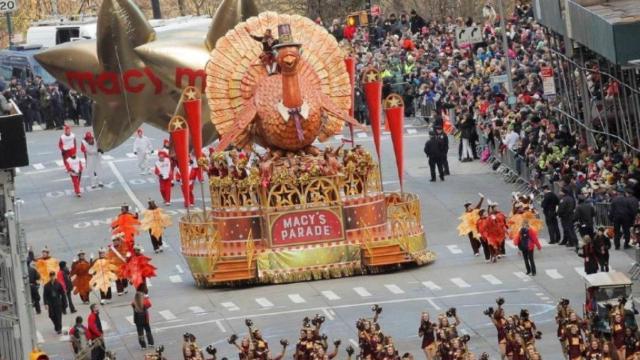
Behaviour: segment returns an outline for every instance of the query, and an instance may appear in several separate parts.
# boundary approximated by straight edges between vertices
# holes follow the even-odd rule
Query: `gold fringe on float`
[[[436,260],[436,256],[434,252],[430,250],[426,249],[424,249],[424,250],[416,252],[410,253],[411,258],[413,259],[415,263],[419,266],[430,264]]]
[[[312,268],[303,268],[274,271],[269,270],[261,271],[258,277],[260,283],[271,283],[275,284],[304,281],[328,279],[346,277],[362,274],[362,269],[360,261],[355,261],[350,263],[334,264],[327,266]]]

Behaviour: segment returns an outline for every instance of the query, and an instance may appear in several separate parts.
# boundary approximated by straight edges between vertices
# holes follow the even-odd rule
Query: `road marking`
[[[430,281],[426,281],[421,283],[426,287],[431,290],[441,290],[442,288],[434,283],[435,282]]]
[[[182,277],[179,275],[173,275],[169,276],[169,278],[172,283],[179,283],[183,282]]]
[[[368,137],[367,133],[361,132],[360,132],[355,135],[359,138],[366,138]]]
[[[557,269],[547,269],[545,271],[548,276],[553,279],[562,279],[563,277],[558,271]]]
[[[523,272],[513,272],[514,275],[520,279],[525,282],[527,282],[531,280],[532,279]]]
[[[126,316],[126,320],[132,325],[135,325],[134,320],[132,315],[128,316]]]
[[[38,170],[42,170],[46,168],[45,167],[42,163],[37,163],[32,165],[34,169]]]
[[[535,295],[540,296],[545,296],[545,294],[541,292],[540,293],[536,293]]]
[[[324,313],[329,320],[333,320],[335,319],[333,315],[328,309],[324,308],[322,309]]]
[[[540,297],[540,299],[546,301],[550,300],[550,298],[545,296],[541,296],[543,297]]]
[[[298,304],[301,303],[305,303],[306,301],[305,299],[300,296],[300,295],[296,293],[297,294],[289,294],[288,296],[290,300],[294,303]]]
[[[356,287],[352,289],[356,292],[356,293],[362,297],[369,297],[373,295],[364,288],[365,287]]]
[[[138,209],[143,209],[145,208],[138,198],[135,195],[113,162],[108,162],[108,165],[112,171],[114,175],[125,191],[129,197],[133,202]]]
[[[479,291],[428,297],[405,297],[387,300],[352,303],[332,306],[331,309],[346,309],[368,307],[377,304],[381,305],[388,304],[398,304],[410,302],[423,302],[431,300],[435,300],[470,297],[475,297],[487,295],[498,294],[504,295],[505,292],[532,292],[531,288],[527,287],[521,287],[519,288],[498,289],[483,291]],[[299,314],[322,311],[323,307],[312,307],[310,308],[303,308],[269,312],[257,312],[252,314],[246,313],[240,314],[236,316],[231,316],[219,319],[209,319],[197,322],[193,322],[154,327],[155,330],[162,331],[166,330],[210,324],[218,320],[230,321],[239,320],[243,320],[247,318],[258,318],[287,315],[288,314]],[[548,312],[552,312],[556,309],[553,305],[549,305],[543,312],[536,315]],[[124,334],[120,333],[111,337],[115,338],[116,336],[121,337],[125,335],[136,335],[135,331]]]
[[[126,153],[126,156],[129,158],[136,158],[137,156],[136,154],[132,153]]]
[[[184,273],[184,271],[180,265],[175,265],[176,269],[180,274]]]
[[[104,332],[111,329],[109,322],[103,319],[101,319],[101,323],[103,331]]]
[[[145,278],[145,282],[147,287],[152,287],[152,285],[150,279],[151,278]]]
[[[512,249],[518,249],[518,247],[510,241],[505,241],[506,245]]]
[[[352,338],[349,339],[349,340],[354,346],[358,347],[360,346],[358,342]]]
[[[451,278],[450,281],[460,288],[467,288],[471,286],[465,281],[461,278],[457,278]]]
[[[434,309],[438,311],[439,310],[441,310],[441,307],[436,304],[432,299],[427,299],[427,301]]]
[[[36,331],[37,343],[44,343],[44,339],[42,335],[39,331]]]
[[[447,245],[448,250],[453,254],[461,254],[462,252],[462,250],[457,246],[459,245]]]
[[[397,286],[398,285],[392,284],[387,284],[385,285],[384,285],[390,292],[397,295],[405,293],[406,292]]]
[[[229,311],[237,311],[241,309],[237,306],[237,305],[232,302],[224,302],[220,304],[224,307]]]
[[[114,160],[114,157],[110,155],[104,155],[103,154],[102,159],[107,161]]]
[[[407,133],[410,134],[416,134],[417,132],[417,130],[415,129],[407,129]]]
[[[264,308],[267,308],[275,306],[265,297],[259,297],[261,298],[256,298],[255,300],[258,304]]]
[[[65,166],[64,165],[64,164],[62,160],[55,160],[55,164],[59,167]]]
[[[192,311],[192,313],[196,314],[200,314],[205,312],[206,311],[202,308],[198,306],[192,306],[188,308],[190,309],[188,310]]]
[[[115,206],[117,207],[104,207],[93,209],[77,212],[76,211],[75,215],[81,215],[97,213],[101,212],[114,210],[122,208],[119,206]],[[68,181],[68,178],[64,178],[66,179],[61,179],[67,181]]]
[[[326,291],[321,291],[322,295],[326,297],[327,299],[332,301],[339,300],[342,298],[332,291],[328,290],[324,290]]]
[[[223,323],[219,320],[216,320],[215,322],[220,331],[224,333],[226,332],[226,330],[222,324]]]
[[[165,320],[175,320],[176,318],[176,316],[169,310],[163,310],[158,312]]]
[[[70,341],[70,336],[68,335],[62,335],[59,337],[59,341],[62,342],[66,342]]]
[[[502,281],[497,278],[493,275],[489,274],[485,274],[481,276],[491,284],[494,285],[499,285],[503,283]]]

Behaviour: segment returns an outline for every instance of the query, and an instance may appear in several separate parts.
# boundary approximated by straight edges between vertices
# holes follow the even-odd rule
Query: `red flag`
[[[372,129],[378,159],[380,162],[380,135],[381,131],[380,127],[381,121],[381,111],[382,89],[382,81],[380,80],[379,71],[372,67],[364,69],[363,76],[363,88],[367,105],[369,112],[369,117]]]
[[[401,191],[403,191],[403,172],[404,168],[403,145],[404,110],[404,105],[402,97],[397,94],[391,94],[384,100],[384,107],[387,121],[391,135],[393,145]]]
[[[183,196],[185,200],[185,207],[189,207],[190,190],[189,187],[190,168],[189,163],[189,129],[187,121],[182,116],[174,116],[169,123],[168,129],[171,136],[181,177],[181,185]]]
[[[344,59],[345,63],[346,69],[350,79],[351,104],[349,112],[350,117],[354,117],[355,101],[355,93],[354,89],[355,85],[355,79],[356,63],[355,58],[349,55]],[[354,146],[354,140],[353,125],[349,123],[350,139],[352,146]]]
[[[182,95],[183,105],[193,145],[195,158],[198,160],[203,156],[202,151],[202,144],[201,103],[201,94],[199,90],[193,86],[189,86],[183,91]],[[199,181],[203,181],[203,175],[199,167],[197,177]]]

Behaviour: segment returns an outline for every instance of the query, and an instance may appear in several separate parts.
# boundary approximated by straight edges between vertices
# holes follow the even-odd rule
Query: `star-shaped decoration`
[[[376,69],[371,67],[364,70],[364,82],[367,83],[379,81],[379,71]]]
[[[173,119],[169,122],[168,129],[170,133],[172,133],[176,131],[188,129],[188,126],[186,121],[183,117],[179,116],[176,116],[172,118]]]
[[[105,151],[112,149],[123,143],[145,122],[165,131],[176,109],[183,87],[194,85],[199,81],[205,81],[204,68],[209,57],[209,53],[216,40],[239,22],[258,13],[252,0],[223,0],[212,21],[194,20],[184,27],[156,33],[133,0],[104,0],[99,10],[96,40],[85,40],[68,43],[48,49],[36,55],[38,62],[60,82],[90,97],[95,103],[93,128],[100,148]],[[203,127],[203,141],[207,143],[218,137],[212,124],[207,122]],[[208,118],[209,106],[204,101],[202,107],[203,118]]]
[[[384,108],[387,109],[395,108],[399,107],[403,107],[404,105],[402,98],[397,94],[390,94],[385,100],[384,104]]]
[[[196,88],[192,86],[189,86],[184,90],[183,95],[183,101],[194,101],[200,98],[200,91]]]

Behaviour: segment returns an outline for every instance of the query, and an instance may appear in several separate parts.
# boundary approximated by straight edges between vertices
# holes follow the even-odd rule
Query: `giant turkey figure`
[[[344,64],[344,56],[335,39],[325,29],[306,18],[295,15],[280,15],[270,11],[239,24],[218,41],[207,66],[207,95],[211,112],[211,119],[222,138],[215,151],[222,151],[233,143],[238,147],[245,147],[255,142],[266,147],[288,151],[306,150],[316,139],[323,141],[341,132],[343,122],[348,122],[358,127],[363,128],[357,121],[348,115],[351,102],[349,77]],[[261,60],[262,46],[251,34],[263,34],[265,30],[278,28],[278,43],[274,46],[279,73],[269,75]],[[298,42],[294,42],[292,34],[297,34]]]

